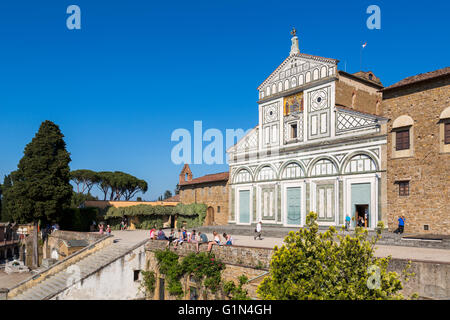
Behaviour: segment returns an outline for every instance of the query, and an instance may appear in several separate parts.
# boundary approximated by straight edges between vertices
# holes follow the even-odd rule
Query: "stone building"
[[[210,174],[194,179],[192,173],[188,164],[185,164],[179,176],[179,191],[180,201],[182,204],[203,203],[207,205],[207,215],[205,219],[204,225],[226,225],[228,222],[229,203],[228,205],[228,181],[229,173],[225,172],[213,174]]]
[[[389,225],[391,230],[396,228],[399,214],[406,217],[405,232],[437,234],[450,234],[450,80],[450,67],[415,76],[409,77],[393,85],[383,89],[383,115],[389,118],[387,145],[387,192],[388,196],[387,209]]]
[[[259,114],[258,125],[228,150],[230,169],[230,211],[229,224],[251,225],[262,219],[263,224],[299,227],[304,225],[307,211],[318,212],[318,224],[325,226],[343,224],[346,215],[351,216],[353,227],[360,216],[367,228],[376,228],[378,221],[385,220],[386,188],[386,118],[381,117],[382,83],[371,71],[352,74],[338,70],[338,60],[301,53],[294,29],[290,55],[269,76],[259,87]]]

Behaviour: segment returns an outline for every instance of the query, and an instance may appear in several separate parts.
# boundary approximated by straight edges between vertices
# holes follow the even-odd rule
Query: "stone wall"
[[[245,287],[248,291],[250,297],[257,298],[256,289],[260,283],[267,274],[273,252],[273,250],[268,248],[263,248],[240,246],[213,246],[212,251],[217,259],[219,259],[227,265],[222,275],[225,281],[233,280],[237,284],[239,275],[246,275],[251,281]],[[402,292],[405,296],[409,296],[413,293],[417,293],[421,298],[434,299],[450,299],[450,264],[446,263],[419,261],[412,261],[410,271],[415,274],[408,282],[404,282],[404,288]],[[157,261],[154,255],[155,250],[166,250],[167,241],[150,241],[145,245],[146,255],[146,270],[151,270],[155,272],[157,280],[154,295],[151,299],[159,300],[159,279],[165,277],[158,270]],[[389,264],[388,270],[397,272],[400,275],[405,268],[408,261],[400,259],[392,259]],[[195,245],[188,243],[184,243],[175,251],[179,256],[183,257],[191,252],[195,252]],[[184,299],[189,299],[189,288],[195,286],[187,276],[182,281],[183,288],[186,293]],[[198,299],[225,299],[221,294],[205,296]],[[170,296],[165,289],[164,299],[170,300],[175,298]],[[200,247],[200,251],[206,251],[207,245],[203,243]]]
[[[226,225],[228,222],[228,211],[229,206],[228,197],[229,187],[226,181],[215,182],[182,186],[180,190],[180,200],[182,204],[203,203],[207,205],[210,213],[206,217],[204,225]]]
[[[387,167],[387,210],[389,231],[397,228],[397,220],[399,215],[404,215],[406,219],[405,233],[450,234],[450,153],[440,153],[440,113],[450,105],[450,78],[444,79],[420,83],[405,88],[401,88],[384,93],[383,108],[383,115],[391,120],[388,124]],[[402,115],[409,115],[414,121],[411,132],[412,157],[393,158],[392,146],[395,136],[392,130],[392,125],[395,119]],[[399,187],[396,181],[409,181],[409,196],[399,196]],[[428,225],[428,231],[423,229]]]
[[[78,283],[66,289],[51,299],[54,300],[129,300],[142,299],[145,295],[140,289],[142,277],[139,271],[144,270],[146,261],[145,257],[144,246],[141,245],[115,261],[100,269],[93,274],[87,276]],[[136,280],[135,276],[135,272],[139,273]]]
[[[363,84],[363,83],[342,75],[339,76],[339,81],[336,81],[336,94],[335,98],[336,104],[340,104],[354,109],[359,111],[379,115],[381,114],[381,99],[382,101],[381,93],[378,92],[378,89],[373,86]],[[355,94],[354,102],[353,99],[353,94]]]
[[[212,252],[216,258],[222,261],[226,264],[226,268],[223,272],[222,277],[225,281],[233,281],[238,285],[238,277],[242,275],[246,275],[250,281],[245,287],[248,291],[250,297],[257,298],[256,290],[263,278],[267,273],[273,250],[266,248],[259,248],[239,246],[213,246]],[[160,296],[160,279],[164,279],[164,275],[159,273],[157,262],[154,253],[157,250],[165,250],[167,242],[155,240],[147,242],[146,249],[146,269],[155,272],[157,281],[154,295],[147,298],[159,300]],[[195,288],[199,285],[188,276],[184,276],[181,281],[185,294],[184,299],[189,300],[191,288]],[[195,245],[190,243],[184,243],[175,251],[179,256],[183,257],[196,250]],[[213,294],[211,292],[199,295],[198,300],[226,299],[221,291]],[[176,298],[169,295],[167,288],[164,291],[164,300],[173,300]],[[199,248],[202,253],[207,250],[207,244],[202,244]]]

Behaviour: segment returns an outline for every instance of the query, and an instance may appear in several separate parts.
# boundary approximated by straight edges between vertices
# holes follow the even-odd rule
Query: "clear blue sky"
[[[257,124],[257,86],[289,55],[291,26],[297,27],[301,52],[338,59],[342,70],[346,64],[347,72],[358,72],[360,63],[360,47],[362,40],[369,43],[364,50],[363,69],[371,69],[387,86],[408,76],[448,66],[450,46],[448,18],[450,6],[448,1],[281,1],[248,1],[244,0],[210,1],[153,1],[143,0],[85,1],[80,0],[28,1],[1,1],[0,6],[0,178],[16,168],[26,144],[30,142],[41,122],[48,119],[60,126],[72,158],[71,169],[118,170],[130,173],[147,181],[151,187],[143,199],[154,200],[167,189],[174,190],[182,166],[171,163],[170,152],[175,143],[170,141],[171,132],[177,128],[193,129],[193,120],[202,120],[204,129],[251,128]],[[66,7],[76,3],[81,9],[81,30],[67,30],[66,25]],[[381,30],[368,30],[366,8],[374,3],[381,8]],[[194,176],[228,170],[227,165],[192,165]]]

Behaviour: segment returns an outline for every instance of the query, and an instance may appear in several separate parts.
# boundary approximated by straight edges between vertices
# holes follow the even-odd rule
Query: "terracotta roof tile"
[[[171,197],[164,200],[162,201],[165,202],[180,202],[180,197],[178,193],[177,195],[175,195]]]
[[[383,89],[381,90],[384,91],[396,88],[401,87],[419,82],[450,74],[450,66],[445,68],[433,71],[426,73],[419,74],[414,76],[408,77],[390,86]]]
[[[220,173],[210,174],[197,178],[193,179],[190,181],[186,181],[179,185],[182,185],[180,186],[197,184],[212,182],[221,181],[227,181],[229,178],[229,172],[224,172]]]

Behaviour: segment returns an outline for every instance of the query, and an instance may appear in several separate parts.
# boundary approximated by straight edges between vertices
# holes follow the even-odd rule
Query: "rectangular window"
[[[138,281],[139,279],[140,270],[134,270],[133,276],[134,280],[134,281]]]
[[[408,129],[404,129],[402,130],[396,131],[396,149],[397,151],[402,150],[406,150],[410,148],[410,132],[409,127]]]
[[[217,212],[220,213],[220,206],[217,207]]]
[[[291,138],[293,139],[297,138],[297,124],[292,124],[291,127]]]
[[[400,181],[399,183],[398,181],[399,189],[399,196],[409,196],[409,181]]]
[[[268,126],[266,127],[265,128],[265,144],[269,144],[270,140],[270,127]]]
[[[444,143],[446,144],[450,144],[450,122],[444,124]]]
[[[272,142],[275,143],[277,139],[277,126],[275,125],[273,126],[272,127]]]

